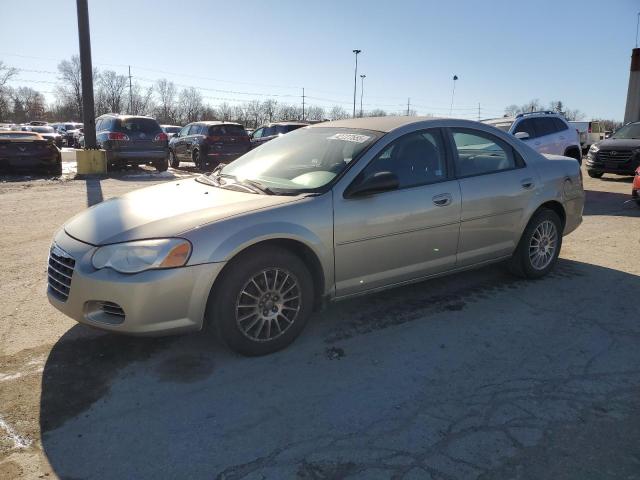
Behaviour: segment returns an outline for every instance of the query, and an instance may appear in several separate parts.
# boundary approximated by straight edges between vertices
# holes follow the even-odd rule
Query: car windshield
[[[178,133],[181,129],[183,127],[176,126],[178,127],[163,127],[164,132],[167,133]]]
[[[296,192],[301,191],[313,191],[329,183],[346,168],[349,163],[380,137],[381,133],[368,130],[324,127],[299,129],[289,134],[279,137],[252,150],[220,170],[219,174],[223,177],[231,177],[240,182],[247,180],[256,182],[272,190],[277,189]]]
[[[626,125],[622,127],[613,134],[612,133],[611,138],[618,139],[640,139],[640,122],[634,123]]]
[[[33,126],[32,128],[31,126],[31,131],[37,132],[40,133],[52,133],[54,132],[54,128],[53,127],[45,126]]]

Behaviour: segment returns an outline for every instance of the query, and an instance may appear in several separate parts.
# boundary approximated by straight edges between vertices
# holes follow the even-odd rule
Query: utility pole
[[[93,88],[92,67],[90,37],[89,18],[87,0],[77,0],[77,9],[80,59],[81,67],[82,99],[85,145],[85,149],[96,149],[95,110]]]
[[[410,98],[408,98],[407,103],[407,111],[406,115],[409,116],[410,114]]]
[[[132,99],[132,82],[131,69],[129,65],[128,69],[129,75],[128,74],[129,82],[129,114],[133,114]],[[118,112],[112,112],[115,113],[120,113]]]
[[[353,108],[353,118],[357,117],[356,116],[356,105],[357,83],[357,79],[358,59],[358,55],[362,51],[358,49],[354,49],[353,52],[355,55],[355,62],[354,83]]]
[[[303,86],[302,91],[302,119],[304,122],[305,118],[305,90]]]
[[[361,81],[361,89],[360,108],[360,116],[362,119],[363,115],[363,94],[364,88],[363,86],[364,80],[366,77],[366,75],[362,74],[360,75]]]
[[[478,121],[480,121],[481,117],[481,106],[479,101],[478,106]]]

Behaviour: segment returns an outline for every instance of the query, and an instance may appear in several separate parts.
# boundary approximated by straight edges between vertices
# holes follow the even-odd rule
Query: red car
[[[640,166],[636,169],[632,189],[632,198],[635,199],[636,203],[640,206]]]

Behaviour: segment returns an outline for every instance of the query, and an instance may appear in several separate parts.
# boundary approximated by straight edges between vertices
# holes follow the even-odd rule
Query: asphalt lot
[[[154,183],[193,175],[190,168],[162,173],[135,170],[104,180],[71,180],[74,171],[69,164],[62,179],[0,177],[0,214],[3,219],[0,252],[0,478],[66,478],[375,479],[640,479],[640,248],[640,208],[630,202],[630,178],[585,179],[587,202],[583,226],[566,238],[557,270],[545,279],[531,282],[513,278],[499,265],[340,303],[314,315],[306,331],[290,348],[268,357],[244,358],[233,354],[203,334],[154,339],[131,338],[106,334],[79,326],[49,306],[45,296],[47,252],[54,231],[70,216],[99,201]]]

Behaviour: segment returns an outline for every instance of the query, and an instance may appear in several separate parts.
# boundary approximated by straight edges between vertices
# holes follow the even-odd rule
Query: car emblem
[[[22,146],[19,146],[18,148],[21,152],[25,152],[26,151],[26,147]]]
[[[617,154],[617,152],[615,151],[611,151],[610,154],[610,156],[616,156]]]
[[[145,134],[143,133],[141,133],[140,136],[140,138],[145,138]]]

